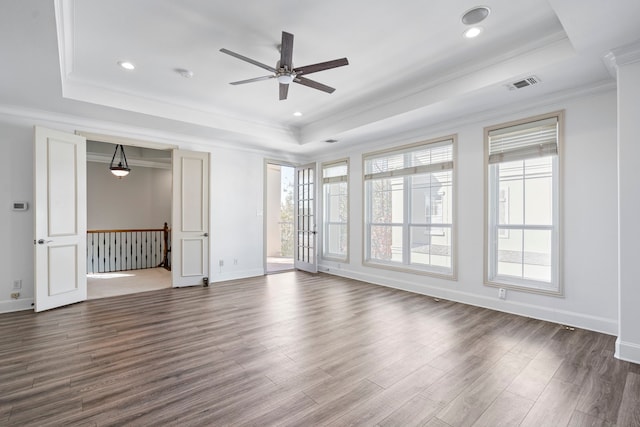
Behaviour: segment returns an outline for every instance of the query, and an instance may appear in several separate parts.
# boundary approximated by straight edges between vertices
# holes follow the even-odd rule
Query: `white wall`
[[[350,157],[350,245],[350,264],[323,262],[321,266],[337,274],[441,297],[615,334],[617,330],[617,242],[616,95],[614,91],[570,100],[515,114],[511,113],[477,123],[454,125],[436,132],[424,129],[419,138],[389,141],[390,146],[454,133],[458,134],[457,182],[458,280],[453,281],[362,266],[362,149],[336,154],[336,158]],[[561,298],[509,291],[506,300],[498,300],[496,289],[483,285],[483,150],[482,129],[486,126],[560,109],[566,109],[566,129],[564,151],[564,275],[565,297]],[[177,141],[181,149],[211,152],[211,254],[211,282],[263,274],[263,186],[265,154]],[[32,211],[17,214],[9,210],[11,200],[32,201],[32,121],[17,125],[0,122],[0,148],[7,154],[0,159],[0,174],[3,184],[0,193],[0,232],[8,238],[0,248],[0,312],[28,307],[33,296]],[[26,299],[16,302],[9,300],[13,279],[23,278],[22,294]],[[77,126],[48,124],[47,126],[73,132]]]
[[[619,204],[620,238],[619,242],[620,262],[619,290],[620,294],[619,315],[620,328],[616,345],[616,357],[640,363],[640,288],[639,284],[640,270],[640,172],[638,162],[640,158],[640,60],[640,42],[633,49],[634,55],[622,55],[618,67],[619,103],[619,139],[618,143],[619,167]]]
[[[4,243],[0,246],[0,312],[21,309],[30,308],[34,294],[33,283],[34,274],[33,263],[33,212],[31,208],[33,203],[33,127],[25,124],[10,124],[0,120],[0,148],[4,154],[0,158],[0,234]],[[12,201],[25,201],[29,203],[29,210],[25,212],[12,211]],[[13,291],[13,280],[22,280],[22,289]],[[12,300],[9,295],[13,292],[20,292],[20,299]]]
[[[211,157],[211,233],[211,263],[210,282],[260,275],[264,274],[263,241],[263,201],[264,155],[228,149],[213,149]],[[220,266],[221,259],[225,265]]]
[[[210,241],[210,282],[264,274],[262,220],[264,157],[272,157],[262,153],[214,147],[191,142],[178,141],[166,137],[162,140],[177,145],[182,149],[198,151],[207,151],[211,153],[210,186],[211,190]],[[4,241],[0,248],[0,312],[31,309],[34,295],[33,248],[33,209],[23,212],[12,212],[11,201],[27,201],[32,207],[33,197],[33,125],[37,124],[71,133],[78,129],[100,133],[118,134],[118,129],[112,129],[108,123],[104,129],[93,129],[94,122],[84,127],[80,118],[75,125],[73,118],[61,122],[0,115],[0,149],[6,154],[0,157],[0,231]],[[17,300],[10,299],[15,279],[22,279],[21,297]],[[124,179],[120,182],[111,176],[105,184],[113,186],[128,182]],[[154,208],[166,203],[157,199],[148,201]],[[106,225],[107,219],[103,218],[93,226]],[[219,260],[224,260],[224,267],[219,267]],[[138,225],[127,223],[127,227]],[[153,222],[160,221],[157,217]]]
[[[87,226],[88,230],[162,228],[166,221],[171,226],[171,171],[167,169],[133,166],[129,175],[121,179],[114,177],[108,169],[108,164],[95,162],[87,162]]]
[[[426,129],[419,138],[388,143],[387,147],[458,133],[457,180],[457,227],[458,280],[454,281],[363,266],[362,225],[362,150],[350,152],[350,264],[321,261],[321,269],[336,274],[444,298],[516,313],[613,334],[617,334],[617,209],[616,122],[616,91],[608,92],[580,98],[472,124],[458,125],[433,133]],[[498,300],[497,289],[483,285],[484,176],[483,127],[565,108],[565,137],[562,156],[564,176],[562,188],[564,228],[564,298],[508,290],[506,300]],[[336,154],[337,159],[345,154]]]

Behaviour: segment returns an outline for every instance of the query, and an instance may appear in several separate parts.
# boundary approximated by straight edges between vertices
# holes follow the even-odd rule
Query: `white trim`
[[[146,167],[148,168],[165,169],[169,170],[172,169],[171,160],[170,158],[167,158],[168,162],[163,162],[147,160],[135,159],[127,159],[129,166]],[[110,164],[112,157],[111,155],[108,155],[96,153],[87,153],[86,160],[90,162],[108,164]]]
[[[268,264],[267,259],[268,245],[267,230],[268,226],[267,221],[267,214],[266,214],[268,203],[268,171],[269,165],[273,165],[289,167],[294,170],[294,177],[297,164],[282,160],[278,160],[267,158],[263,158],[263,183],[262,187],[263,193],[262,216],[263,230],[263,245],[262,251],[263,267],[262,274],[268,274]],[[293,190],[295,195],[295,187]],[[294,239],[294,246],[295,244],[295,237]],[[295,210],[294,215],[295,217]]]
[[[614,356],[619,359],[622,360],[635,363],[640,365],[640,345],[633,343],[621,341],[622,340],[618,337],[615,344],[615,352]]]
[[[345,269],[323,264],[319,267],[319,271],[338,276],[362,281],[368,283],[448,300],[507,313],[589,330],[610,335],[618,335],[618,325],[616,320],[597,316],[588,315],[571,311],[555,309],[545,306],[541,306],[482,296],[475,294],[427,285],[423,282],[417,283],[399,279],[386,277],[382,278],[378,275]]]
[[[209,284],[214,283],[227,281],[232,280],[243,279],[262,276],[266,273],[261,269],[252,269],[248,270],[229,272],[217,274],[210,276]]]
[[[583,86],[541,96],[522,102],[516,102],[491,109],[470,114],[455,116],[440,122],[429,122],[425,116],[424,126],[406,131],[402,131],[381,137],[375,135],[366,135],[355,140],[350,141],[341,148],[336,146],[336,151],[329,153],[320,153],[317,157],[319,161],[341,155],[346,156],[358,150],[371,150],[380,149],[391,144],[401,144],[412,143],[423,138],[425,134],[435,134],[449,132],[453,129],[458,129],[473,125],[484,126],[485,123],[503,120],[505,116],[523,115],[530,114],[530,112],[545,109],[557,109],[559,104],[572,100],[604,93],[616,90],[616,82],[612,79],[605,79],[588,86]]]
[[[179,146],[174,144],[158,143],[153,141],[149,141],[113,135],[109,135],[78,130],[74,133],[85,137],[88,141],[92,141],[115,144],[119,144],[127,146],[132,146],[166,151],[179,148]]]
[[[21,298],[17,300],[10,300],[0,301],[0,313],[4,313],[20,311],[25,310],[34,310],[34,298]]]

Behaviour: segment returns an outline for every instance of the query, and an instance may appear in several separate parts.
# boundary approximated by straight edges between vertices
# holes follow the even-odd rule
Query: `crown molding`
[[[603,61],[609,72],[615,79],[617,77],[618,66],[627,65],[640,61],[640,39],[632,43],[613,49],[603,57]]]
[[[268,156],[279,156],[296,161],[302,155],[292,152],[250,145],[250,142],[226,141],[221,139],[204,137],[121,124],[121,123],[86,118],[81,116],[0,103],[0,121],[20,124],[27,126],[40,125],[57,129],[65,132],[96,136],[111,136],[109,141],[99,138],[105,142],[123,140],[139,142],[143,141],[156,143],[165,149],[176,147],[209,151],[213,149],[225,149]]]
[[[171,161],[165,162],[138,159],[132,158],[127,158],[127,162],[130,166],[151,168],[162,169],[166,169],[168,170],[172,168]],[[101,163],[106,164],[110,164],[113,156],[99,153],[91,153],[87,152],[86,156],[86,160],[89,162]]]
[[[458,132],[460,128],[478,124],[482,126],[489,122],[502,120],[506,117],[519,114],[526,115],[534,111],[548,108],[559,109],[563,108],[559,104],[574,99],[597,95],[615,90],[617,86],[615,81],[610,80],[596,82],[592,85],[544,95],[527,101],[526,103],[518,102],[498,107],[471,115],[458,116],[435,124],[430,124],[405,131],[395,133],[379,138],[364,136],[357,140],[349,142],[343,147],[329,153],[310,153],[317,161],[325,161],[342,156],[348,156],[355,151],[373,151],[387,147],[391,144],[395,146],[417,142],[423,140],[428,136],[444,133],[453,133]]]

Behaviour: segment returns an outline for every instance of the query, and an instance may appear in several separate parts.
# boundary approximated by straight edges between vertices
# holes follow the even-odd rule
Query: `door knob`
[[[52,242],[52,240],[47,240],[45,241],[44,239],[40,239],[36,242],[41,245],[43,244]]]
[[[208,233],[204,233],[203,235],[204,237],[208,237]]]

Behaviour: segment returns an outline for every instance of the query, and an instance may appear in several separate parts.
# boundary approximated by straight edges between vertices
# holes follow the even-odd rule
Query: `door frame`
[[[98,142],[114,144],[120,144],[128,146],[146,148],[167,151],[172,151],[179,148],[179,146],[175,144],[166,143],[130,138],[115,134],[104,134],[80,130],[76,130],[73,132],[66,132],[69,133],[84,137],[87,140]],[[86,208],[84,212],[85,220],[87,220],[87,211]],[[173,206],[173,197],[170,204]],[[85,163],[87,160],[87,156],[85,156]],[[172,287],[174,287],[173,279],[172,281]],[[85,184],[86,182],[86,176],[85,178]]]
[[[268,164],[290,167],[295,170],[298,164],[288,161],[265,158],[263,162],[263,199],[262,212],[258,212],[261,217],[262,215],[263,229],[263,270],[264,274],[268,274],[267,269],[267,233],[268,227],[266,219],[267,217],[266,212],[268,204],[267,191]]]

